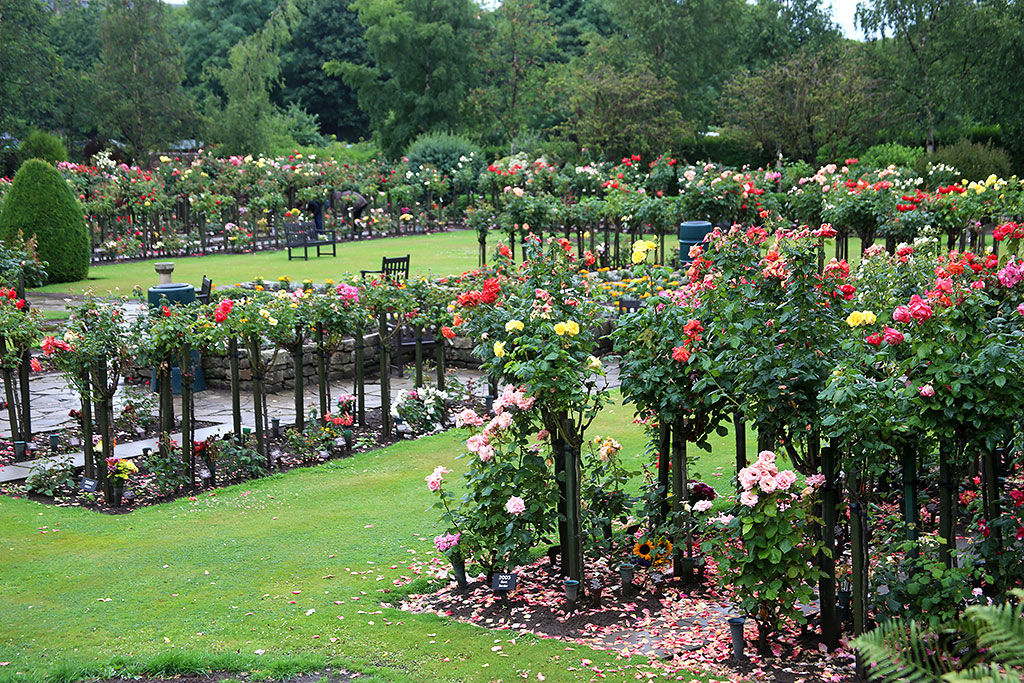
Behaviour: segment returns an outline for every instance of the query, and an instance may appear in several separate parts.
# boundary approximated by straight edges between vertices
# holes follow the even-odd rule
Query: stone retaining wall
[[[285,351],[279,351],[265,378],[266,392],[272,393],[293,389],[295,384],[295,373],[291,354]],[[203,356],[201,362],[207,386],[214,389],[230,389],[230,364],[226,353],[211,353]],[[481,362],[472,353],[476,341],[468,337],[458,336],[445,343],[445,360],[447,366],[465,368],[478,368]],[[344,339],[340,350],[332,354],[328,366],[328,375],[331,380],[349,379],[355,376],[354,338]],[[379,358],[378,335],[374,333],[364,337],[364,371],[367,377],[379,376]],[[315,345],[308,345],[304,348],[302,369],[305,383],[311,385],[317,382],[317,358]],[[239,373],[242,391],[252,391],[252,373],[248,359],[244,353],[239,360]],[[133,365],[125,375],[128,382],[142,382],[150,380],[152,368]],[[601,320],[595,327],[595,335],[601,340],[612,328],[611,320]],[[606,340],[602,340],[595,354],[600,355],[611,352],[611,344]],[[432,366],[434,359],[434,350],[428,347],[424,351],[424,360]],[[414,355],[411,350],[406,350],[403,357],[407,367],[414,365]],[[274,354],[272,350],[265,349],[263,353],[268,362]]]

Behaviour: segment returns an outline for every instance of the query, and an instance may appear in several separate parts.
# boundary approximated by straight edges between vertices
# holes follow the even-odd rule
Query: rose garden
[[[451,172],[402,162],[347,165],[311,158],[216,157],[161,158],[155,167],[29,162],[1,188],[0,370],[3,381],[0,680],[65,681],[219,673],[290,678],[331,669],[330,680],[750,680],[1018,680],[1024,670],[1024,222],[1024,186],[1018,178],[962,178],[952,169],[875,168],[851,159],[840,165],[759,169],[687,164],[668,157],[562,167],[520,155],[485,163],[463,156]],[[148,259],[173,260],[178,273],[207,273],[215,284],[203,301],[162,296],[153,276],[117,275]],[[296,225],[329,237],[339,253],[291,263],[282,251]],[[412,251],[409,275],[358,271]],[[59,239],[42,233],[50,205],[65,206]],[[250,270],[264,254],[283,275]],[[458,243],[457,268],[434,260]],[[102,291],[84,277],[91,274],[122,288]],[[49,401],[32,392],[42,383],[56,389]]]

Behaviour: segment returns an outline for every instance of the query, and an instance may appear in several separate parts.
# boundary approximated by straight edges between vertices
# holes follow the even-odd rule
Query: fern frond
[[[881,624],[873,630],[858,637],[852,644],[870,666],[870,680],[880,683],[941,683],[944,675],[953,672],[953,667],[949,658],[939,646],[939,637],[922,629],[917,623],[891,620]]]
[[[1017,680],[1024,680],[1024,591],[1013,591],[1019,602],[1015,605],[1011,603],[969,607],[965,612],[966,622],[965,627],[977,641],[977,647],[988,650],[986,659],[1004,666],[1009,670],[1015,669],[1018,676]]]

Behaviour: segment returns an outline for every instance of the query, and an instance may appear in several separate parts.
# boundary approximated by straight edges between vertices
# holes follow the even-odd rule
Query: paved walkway
[[[69,387],[58,372],[31,375],[30,390],[32,405],[32,427],[35,434],[55,431],[77,424],[68,411],[81,409],[77,393]],[[195,395],[195,413],[198,420],[217,423],[213,426],[196,430],[196,438],[200,440],[216,433],[229,433],[232,427],[231,395],[229,390],[209,389]],[[294,395],[290,390],[267,395],[268,419],[279,418],[282,425],[295,424]],[[38,453],[38,458],[0,468],[0,482],[23,480],[39,464],[47,464],[50,460],[47,453]],[[482,397],[487,394],[486,380],[480,370],[452,369],[450,377],[464,386],[475,396]],[[155,439],[145,439],[117,445],[114,452],[117,457],[130,458],[141,455],[143,448],[157,448]],[[365,404],[367,408],[380,408],[381,402],[379,378],[367,378],[365,382]],[[396,397],[399,391],[413,389],[415,376],[414,370],[407,369],[403,378],[391,377],[392,398]],[[251,427],[255,422],[252,392],[241,393],[242,423]],[[354,393],[353,379],[331,381],[330,394],[333,400],[343,392]],[[9,439],[10,429],[7,411],[3,409],[0,413],[0,437]],[[618,365],[609,363],[607,373],[609,387],[618,387]],[[307,407],[318,402],[315,383],[306,386]],[[114,396],[114,412],[119,414],[125,395],[123,384]],[[74,466],[84,466],[84,454],[80,452],[71,454]],[[175,397],[175,415],[180,417],[180,397]],[[140,392],[143,387],[130,387],[129,391]],[[425,379],[431,384],[434,377],[431,373]],[[181,441],[180,433],[171,437]]]

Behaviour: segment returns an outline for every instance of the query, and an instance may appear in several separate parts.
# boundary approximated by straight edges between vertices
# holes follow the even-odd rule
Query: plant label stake
[[[84,492],[88,493],[92,493],[96,491],[98,484],[98,480],[86,477],[83,477],[80,484],[80,489]]]

